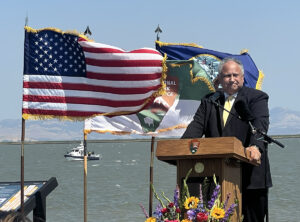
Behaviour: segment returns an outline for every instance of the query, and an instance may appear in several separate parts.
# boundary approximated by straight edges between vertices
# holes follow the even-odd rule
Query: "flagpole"
[[[25,132],[25,120],[26,119],[22,118],[22,127],[21,144],[21,183],[20,187],[21,191],[21,201],[20,199],[21,205],[21,214],[23,218],[24,216],[24,148]]]
[[[152,215],[152,211],[153,195],[152,187],[153,185],[153,170],[154,154],[154,146],[155,138],[156,137],[152,136],[151,141],[151,151],[150,168],[150,178],[149,195],[149,217],[153,216]]]
[[[88,133],[84,132],[84,222],[87,222],[87,144],[86,139],[87,141],[87,134]],[[92,35],[92,33],[88,25],[84,33],[84,35],[88,37]]]
[[[21,176],[20,187],[21,190],[20,195],[21,214],[23,219],[25,217],[24,212],[24,150],[25,132],[25,120],[22,116],[22,124],[21,141],[21,167],[20,178]],[[29,25],[28,24],[28,15],[26,15],[25,22],[25,26]],[[24,86],[23,87],[24,89]]]
[[[153,192],[152,188],[153,184],[153,171],[154,153],[154,146],[155,138],[153,135],[151,138],[151,151],[150,168],[150,177],[149,194],[149,217],[153,216],[152,215],[152,210],[153,196]],[[159,28],[159,24],[154,32],[158,34],[157,35],[156,41],[159,41],[159,35],[162,31],[160,27]]]
[[[87,147],[86,141],[87,135],[84,131],[84,222],[87,222],[87,149],[86,145]]]

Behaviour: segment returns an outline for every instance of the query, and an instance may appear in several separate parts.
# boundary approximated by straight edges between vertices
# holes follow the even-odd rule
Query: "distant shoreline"
[[[151,142],[151,139],[147,139],[116,139],[96,140],[87,140],[87,143],[118,143],[137,142]],[[25,141],[24,143],[25,145],[34,144],[70,144],[79,143],[82,141],[80,140],[64,140],[62,141]],[[270,136],[274,139],[283,139],[296,138],[300,138],[300,134],[295,134],[291,135],[272,135]],[[0,141],[0,145],[19,145],[22,143],[19,141],[15,141],[17,142],[11,141],[2,141],[1,143]],[[172,139],[176,139],[174,138],[156,138],[155,141],[165,140]]]
[[[272,138],[276,139],[280,139],[293,138],[300,138],[300,134],[295,134],[291,135],[273,135],[275,136],[271,135]]]
[[[108,139],[104,140],[87,140],[87,143],[118,143],[135,142],[151,142],[151,139],[111,139]],[[68,144],[81,143],[81,140],[66,140],[62,141],[25,141],[24,143],[25,145],[34,144]],[[0,141],[0,146],[1,144],[14,145],[19,145],[22,143],[19,141],[15,142],[9,141],[1,142]],[[155,141],[171,139],[169,138],[156,138]]]

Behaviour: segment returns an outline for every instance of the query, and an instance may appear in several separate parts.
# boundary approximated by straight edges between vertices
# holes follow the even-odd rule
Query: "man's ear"
[[[218,89],[218,88],[220,84],[220,78],[218,74],[213,81],[214,88],[217,89]]]

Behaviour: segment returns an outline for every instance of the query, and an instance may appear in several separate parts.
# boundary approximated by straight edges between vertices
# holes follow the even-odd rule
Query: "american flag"
[[[163,58],[159,52],[154,49],[148,48],[144,48],[127,52],[119,48],[99,43],[88,41],[81,35],[68,32],[65,33],[57,29],[49,28],[37,30],[25,26],[24,66],[23,87],[23,107],[22,111],[24,119],[51,118],[55,117],[60,118],[80,119],[98,115],[107,115],[112,116],[138,112],[144,108],[153,101],[154,97],[164,90],[163,85],[163,70],[164,65]]]

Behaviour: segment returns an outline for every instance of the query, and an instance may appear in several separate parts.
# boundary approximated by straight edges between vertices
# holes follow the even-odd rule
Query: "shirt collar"
[[[238,93],[237,91],[236,93],[231,95],[233,98],[234,99],[237,97]],[[225,92],[224,91],[225,100],[230,96]]]

